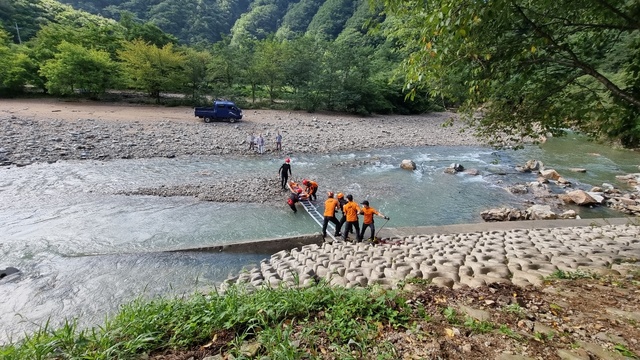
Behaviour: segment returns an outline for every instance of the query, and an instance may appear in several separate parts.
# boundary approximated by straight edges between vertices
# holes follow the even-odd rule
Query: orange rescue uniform
[[[325,207],[324,216],[333,217],[335,214],[336,207],[339,207],[339,201],[334,198],[328,198],[325,202]]]
[[[349,222],[354,222],[358,220],[357,217],[358,213],[360,210],[359,206],[353,201],[349,202],[343,206],[343,211],[346,216],[346,221]]]
[[[380,216],[382,216],[377,210],[371,207],[363,207],[361,211],[362,214],[364,215],[363,220],[363,224],[369,224],[373,223],[373,218],[374,214],[376,214]]]

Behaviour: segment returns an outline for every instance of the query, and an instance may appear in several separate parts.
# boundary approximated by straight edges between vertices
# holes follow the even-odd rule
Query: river
[[[54,327],[67,318],[78,317],[81,326],[98,324],[122,304],[140,296],[180,296],[201,289],[209,289],[246,267],[254,266],[271,254],[259,252],[243,254],[171,251],[259,239],[285,237],[316,232],[321,230],[303,210],[294,215],[283,200],[275,204],[202,202],[190,197],[161,197],[113,195],[118,192],[144,187],[200,182],[211,176],[248,177],[276,173],[282,159],[265,156],[237,158],[221,157],[194,157],[98,161],[71,161],[0,169],[0,269],[10,266],[20,269],[21,274],[0,280],[0,325],[0,341],[16,339],[49,320]],[[522,207],[523,199],[504,191],[507,185],[535,180],[535,175],[515,172],[514,166],[536,158],[566,176],[577,188],[585,188],[607,182],[617,186],[615,175],[638,171],[637,154],[592,143],[573,135],[567,138],[552,139],[542,146],[531,146],[519,151],[474,147],[436,147],[402,148],[313,156],[291,156],[295,179],[306,177],[319,181],[321,198],[327,190],[354,194],[355,201],[369,200],[371,205],[392,218],[385,226],[398,227],[482,222],[480,212],[488,208],[504,206]],[[480,170],[481,176],[443,174],[443,170],[453,162]],[[606,208],[577,209],[583,218],[620,216]],[[397,168],[402,159],[413,159],[419,168],[412,172]],[[570,172],[572,167],[586,168],[586,173]]]

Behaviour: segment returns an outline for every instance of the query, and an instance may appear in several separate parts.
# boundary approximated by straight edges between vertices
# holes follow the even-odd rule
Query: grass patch
[[[523,308],[517,303],[512,303],[501,308],[503,312],[516,315],[519,318],[524,318],[525,316],[525,312]]]
[[[633,352],[624,345],[620,344],[616,344],[615,346],[614,344],[614,350],[620,354],[628,358],[635,359],[639,359],[639,357]]]
[[[518,341],[522,341],[523,337],[512,330],[506,325],[505,326],[504,324],[499,327],[498,331],[508,337]]]
[[[315,286],[302,289],[260,289],[251,293],[240,287],[231,287],[224,293],[196,294],[188,298],[172,299],[136,300],[122,307],[118,314],[107,320],[102,326],[90,329],[79,329],[75,322],[68,322],[58,329],[50,329],[48,325],[17,343],[0,347],[0,358],[8,360],[29,359],[111,359],[138,358],[150,353],[170,349],[187,349],[215,341],[217,334],[232,333],[234,340],[225,344],[233,354],[244,340],[256,338],[261,343],[262,351],[272,354],[274,358],[299,358],[302,354],[298,343],[303,342],[313,350],[316,338],[321,337],[330,341],[335,353],[351,354],[352,348],[383,347],[375,341],[381,328],[407,326],[411,313],[397,291],[386,291],[379,288],[349,289],[329,286],[324,282]],[[294,332],[298,338],[293,338]]]
[[[570,271],[557,270],[545,278],[545,280],[567,280],[590,279],[596,279],[599,277],[595,274],[589,271],[582,270]]]
[[[479,334],[483,334],[491,332],[494,328],[493,324],[487,321],[479,321],[470,317],[466,317],[464,324],[464,326],[471,330],[474,333]]]

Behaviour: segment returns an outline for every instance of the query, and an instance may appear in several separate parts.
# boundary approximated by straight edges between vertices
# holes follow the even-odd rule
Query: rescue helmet
[[[332,198],[334,195],[335,194],[331,191],[330,191],[327,193],[329,198]]]
[[[307,181],[309,180],[303,179],[302,183],[304,184],[302,185],[308,185],[309,182]]]
[[[297,193],[299,194],[302,193],[302,189],[298,188],[300,189],[297,189]]]
[[[338,199],[342,199],[344,197],[343,193],[338,193],[337,196]]]
[[[350,194],[349,194],[346,196],[349,201],[353,201],[353,196]]]
[[[290,158],[286,158],[285,161],[286,163],[290,163]]]

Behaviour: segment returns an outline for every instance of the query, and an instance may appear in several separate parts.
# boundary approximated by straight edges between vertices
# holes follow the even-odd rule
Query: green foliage
[[[208,70],[213,58],[211,54],[207,51],[199,51],[189,48],[183,48],[182,51],[185,55],[184,70],[184,79],[186,80],[184,84],[184,90],[189,94],[193,104],[199,104],[205,102],[205,96],[209,81]]]
[[[58,47],[53,59],[46,61],[40,69],[40,74],[46,79],[46,87],[51,94],[67,95],[74,94],[78,91],[94,96],[102,94],[107,90],[119,86],[119,65],[112,60],[107,52],[86,48],[81,45],[71,44],[63,41]]]
[[[386,0],[384,5],[389,15],[386,24],[387,34],[396,39],[407,55],[403,69],[407,88],[414,92],[425,87],[433,94],[457,100],[470,115],[480,110],[483,117],[469,117],[470,124],[479,126],[478,135],[492,141],[496,145],[520,145],[523,137],[550,133],[559,135],[567,128],[573,128],[597,137],[604,136],[628,146],[639,146],[640,85],[637,81],[637,70],[640,65],[637,46],[640,24],[638,20],[639,4],[622,0],[605,2],[594,0],[577,4],[572,1],[495,1],[487,2],[443,0],[425,2],[420,0],[408,1]]]
[[[479,321],[470,317],[466,317],[465,319],[464,326],[468,328],[473,332],[479,334],[483,334],[491,332],[494,328],[493,324],[487,321]]]
[[[5,95],[15,95],[22,92],[25,86],[32,77],[30,72],[34,66],[28,56],[22,52],[20,48],[9,45],[9,34],[0,28],[0,94]]]
[[[301,0],[293,4],[292,4],[287,12],[284,16],[281,24],[276,33],[276,37],[280,40],[291,40],[299,37],[305,34],[310,23],[323,2],[322,0]]]
[[[376,342],[378,326],[402,326],[407,323],[409,311],[397,293],[373,289],[345,289],[320,285],[303,289],[261,289],[249,294],[241,288],[231,288],[223,295],[213,293],[207,295],[197,294],[185,299],[171,299],[137,300],[123,307],[117,315],[98,328],[79,330],[75,322],[66,323],[59,329],[51,329],[45,325],[42,329],[19,343],[0,347],[0,359],[22,359],[76,358],[93,359],[137,358],[148,352],[174,348],[189,348],[206,343],[216,333],[230,331],[237,335],[236,339],[258,336],[273,358],[296,358],[299,350],[292,344],[290,334],[296,323],[305,324],[314,318],[314,326],[306,326],[303,336],[308,341],[321,334],[330,334],[338,353],[342,347],[354,343],[363,348],[379,346]]]
[[[569,271],[557,270],[545,278],[549,280],[555,279],[566,280],[589,279],[596,279],[597,275],[589,271],[579,270],[573,271]]]
[[[170,43],[177,43],[177,38],[162,31],[159,27],[152,23],[148,22],[142,23],[135,21],[132,13],[124,11],[120,15],[120,19],[119,23],[124,29],[124,37],[126,41],[139,40],[161,47]]]
[[[159,103],[161,91],[178,91],[182,83],[183,75],[182,70],[185,64],[186,58],[183,54],[175,51],[172,44],[168,44],[160,48],[154,45],[146,43],[141,40],[134,40],[129,42],[125,42],[122,50],[118,52],[119,56],[123,63],[124,76],[128,79],[130,86],[146,91]]]
[[[334,39],[339,35],[348,19],[353,15],[358,2],[357,0],[326,0],[320,7],[308,27],[308,33],[320,39],[324,39],[329,40]]]

